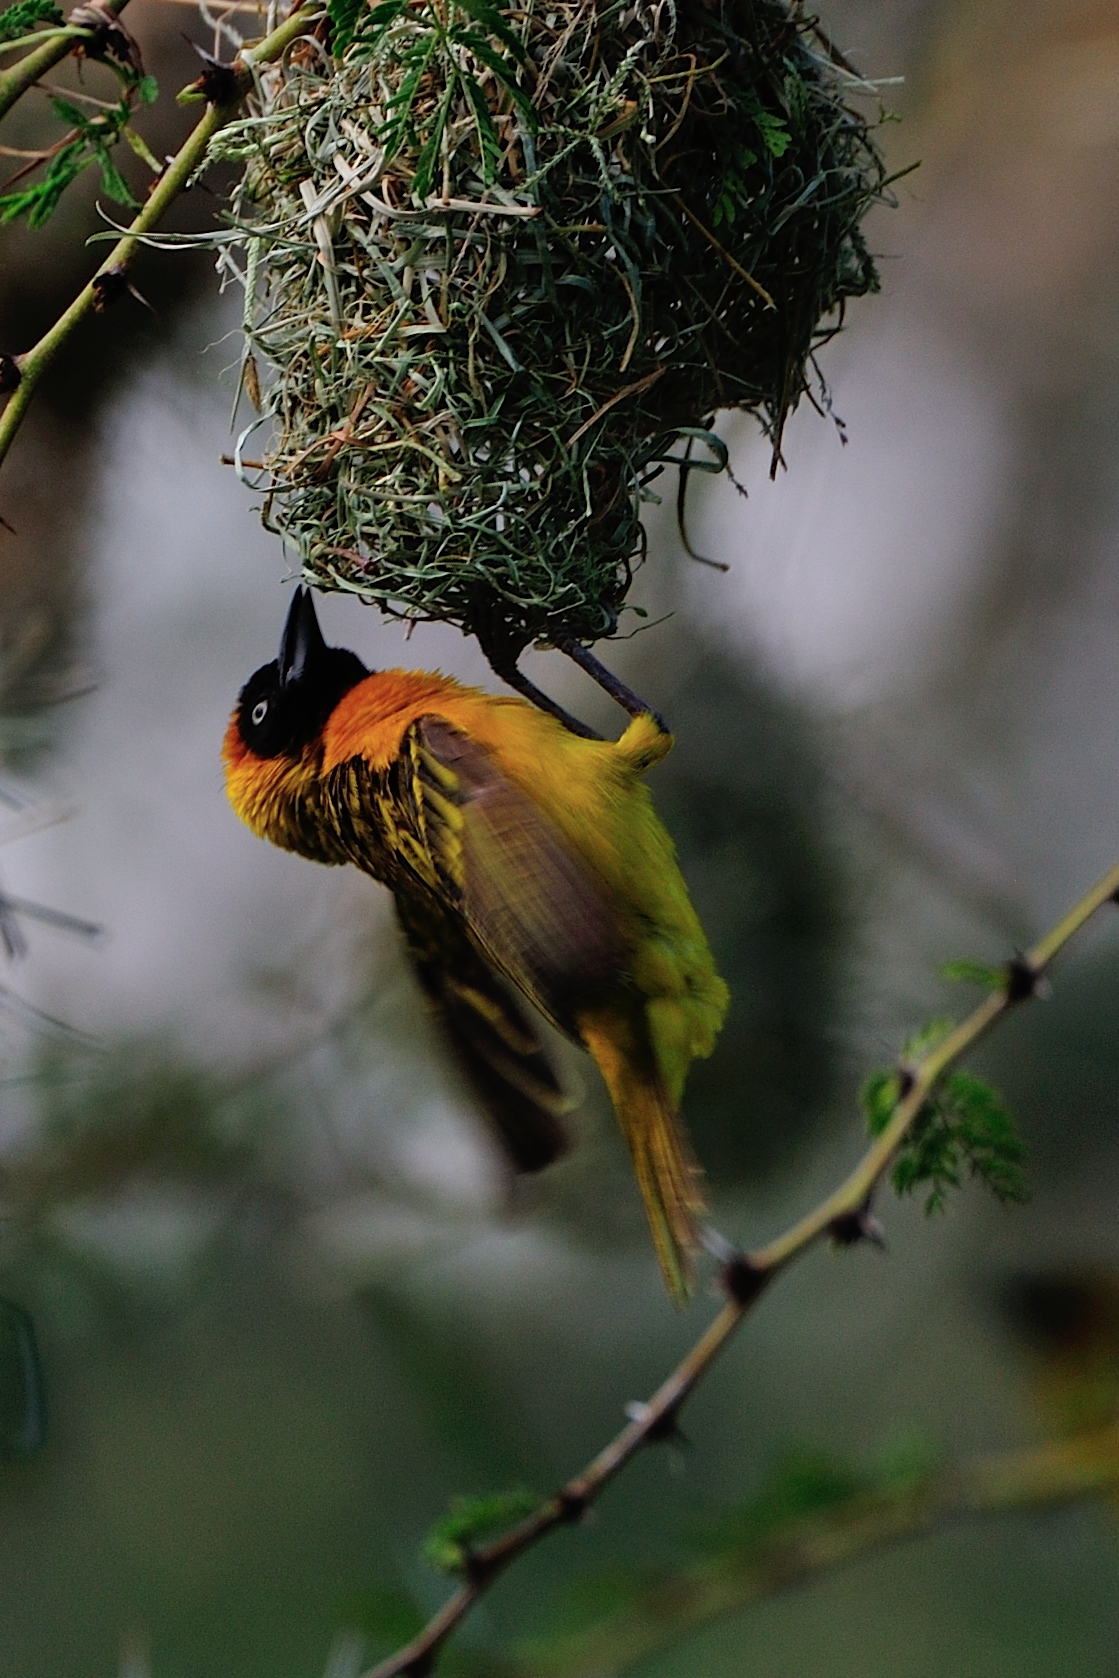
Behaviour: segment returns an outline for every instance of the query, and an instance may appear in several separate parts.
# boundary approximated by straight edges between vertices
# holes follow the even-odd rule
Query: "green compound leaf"
[[[50,100],[55,114],[73,130],[74,134],[51,159],[42,180],[19,191],[0,196],[0,224],[7,224],[24,215],[32,229],[43,225],[54,212],[67,188],[93,161],[99,165],[102,187],[107,196],[131,209],[140,207],[109,151],[128,129],[132,106],[126,96],[115,106],[92,117],[65,98],[57,97]]]
[[[897,1192],[902,1195],[926,1186],[925,1211],[930,1214],[944,1209],[949,1189],[959,1188],[966,1178],[980,1178],[1001,1202],[1024,1202],[1029,1195],[1023,1166],[1027,1152],[1000,1094],[969,1071],[956,1071],[945,1077],[923,1106],[899,1152],[890,1176]],[[862,1092],[862,1102],[871,1134],[880,1135],[895,1111],[901,1092],[899,1073],[879,1071],[866,1080]]]
[[[328,0],[327,9],[332,31],[332,47],[335,57],[341,57],[354,38],[364,5],[364,0]]]
[[[538,117],[529,95],[517,80],[509,63],[498,54],[485,38],[473,31],[455,30],[450,32],[450,39],[469,50],[477,60],[493,72],[508,90],[525,119],[534,130],[538,124]]]
[[[23,35],[31,32],[41,25],[64,25],[63,12],[50,0],[19,0],[0,13],[0,42],[7,42],[19,39]]]
[[[125,179],[118,168],[109,151],[103,147],[98,147],[95,154],[100,170],[102,187],[106,194],[115,201],[129,208],[138,209],[139,205]]]
[[[390,162],[413,127],[412,103],[438,43],[436,35],[431,34],[400,61],[408,67],[397,92],[387,103],[386,108],[394,113],[382,126],[379,137],[384,148],[386,163]]]
[[[478,23],[503,42],[521,64],[526,66],[528,59],[524,46],[517,38],[499,12],[486,0],[460,0],[463,10]]]
[[[741,144],[735,144],[731,154],[731,160],[724,174],[719,194],[714,206],[713,223],[716,228],[722,225],[731,225],[739,218],[744,200],[749,196],[745,177],[748,170],[759,161],[757,152]]]
[[[426,1560],[439,1571],[457,1575],[468,1567],[471,1548],[480,1541],[495,1534],[531,1513],[538,1507],[539,1499],[523,1487],[508,1492],[478,1496],[466,1496],[453,1499],[448,1513],[435,1523],[424,1542],[423,1553]]]
[[[878,1136],[885,1130],[901,1097],[900,1079],[896,1071],[880,1070],[868,1076],[859,1095],[871,1136]]]
[[[754,121],[765,147],[774,158],[782,157],[792,142],[792,137],[784,120],[759,108],[754,115]]]
[[[333,51],[335,58],[341,58],[353,41],[374,42],[383,35],[405,8],[407,0],[386,0],[366,11],[363,0],[329,0],[328,11],[334,29],[333,40]]]
[[[496,180],[501,153],[501,143],[492,121],[492,114],[482,89],[469,75],[462,73],[459,79],[473,114],[479,142],[484,182],[488,187]]]
[[[430,133],[418,157],[411,186],[412,196],[422,205],[431,191],[439,159],[453,88],[452,81],[439,108]]]
[[[859,1095],[871,1135],[878,1136],[885,1130],[891,1119],[902,1094],[900,1076],[896,1068],[872,1073],[865,1082]],[[955,1027],[956,1022],[948,1016],[937,1016],[910,1036],[904,1044],[901,1059],[903,1065],[916,1063],[935,1048]]]
[[[963,958],[944,963],[939,970],[940,976],[948,982],[968,983],[990,990],[998,990],[1004,988],[1007,982],[1007,971],[1005,966],[995,967],[967,958]]]
[[[26,214],[29,227],[36,228],[44,224],[54,212],[65,191],[94,158],[81,138],[65,146],[52,159],[45,178],[40,182],[16,192],[0,196],[0,224],[8,224]]]

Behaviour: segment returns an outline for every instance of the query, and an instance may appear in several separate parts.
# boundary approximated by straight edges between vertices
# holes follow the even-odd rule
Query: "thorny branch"
[[[5,459],[38,384],[55,357],[80,322],[92,311],[101,309],[126,286],[125,275],[145,236],[156,226],[203,161],[211,138],[232,118],[252,84],[252,65],[274,62],[321,14],[321,7],[312,5],[298,10],[256,46],[246,47],[228,69],[230,94],[223,102],[209,104],[203,117],[153,187],[146,204],[71,305],[31,350],[14,359],[20,379],[0,417],[0,463]],[[63,42],[67,51],[74,45],[69,37]],[[0,81],[0,112],[2,116],[3,85]],[[36,71],[40,75],[50,64]]]
[[[440,1649],[493,1583],[516,1559],[556,1528],[579,1521],[609,1483],[644,1446],[673,1435],[682,1406],[764,1290],[793,1261],[826,1236],[844,1246],[879,1234],[869,1209],[873,1193],[940,1079],[1006,1012],[1037,995],[1049,965],[1072,937],[1107,903],[1119,900],[1119,864],[1115,865],[1036,945],[1007,964],[1005,982],[920,1060],[896,1068],[901,1096],[889,1123],[844,1182],[814,1210],[771,1243],[749,1254],[729,1252],[723,1256],[721,1281],[727,1297],[721,1311],[646,1404],[632,1407],[630,1421],[579,1474],[504,1536],[471,1552],[464,1581],[418,1636],[366,1674],[363,1678],[422,1678],[431,1671]]]

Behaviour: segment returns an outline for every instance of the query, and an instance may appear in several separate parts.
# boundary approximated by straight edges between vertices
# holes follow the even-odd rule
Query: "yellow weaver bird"
[[[703,1195],[678,1113],[688,1066],[712,1049],[729,1001],[663,827],[640,776],[669,752],[673,738],[651,714],[637,716],[617,742],[582,738],[520,697],[489,695],[436,673],[400,670],[369,672],[354,653],[325,645],[309,590],[299,589],[289,613],[278,659],[255,672],[241,693],[223,744],[227,789],[235,811],[258,835],[321,863],[353,864],[390,888],[414,963],[518,1170],[540,1169],[563,1151],[562,1092],[520,994],[599,1064],[629,1148],[667,1286],[678,1302],[689,1295]]]

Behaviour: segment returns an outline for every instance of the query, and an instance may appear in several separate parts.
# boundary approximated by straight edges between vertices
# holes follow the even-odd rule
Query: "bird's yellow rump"
[[[663,827],[640,776],[671,749],[672,738],[651,715],[637,716],[617,742],[581,738],[521,698],[489,695],[436,673],[396,670],[369,673],[354,654],[324,643],[309,591],[297,592],[277,661],[256,672],[242,692],[223,745],[227,787],[235,811],[262,838],[326,864],[352,863],[390,888],[416,968],[519,1169],[537,1169],[563,1150],[562,1093],[519,994],[592,1055],[603,1074],[629,1148],[667,1285],[677,1300],[687,1298],[703,1196],[678,1114],[688,1066],[711,1051],[729,1001]]]

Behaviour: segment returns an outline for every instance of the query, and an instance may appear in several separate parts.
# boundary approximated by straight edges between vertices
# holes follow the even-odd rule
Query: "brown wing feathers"
[[[622,944],[605,891],[532,804],[494,764],[485,749],[443,720],[428,716],[416,724],[423,803],[429,839],[472,934],[497,966],[573,1039],[581,1040],[572,1005],[577,995],[582,1001],[617,979],[623,960]]]
[[[416,971],[425,990],[439,1012],[459,1066],[471,1082],[515,1170],[529,1173],[545,1168],[566,1151],[570,1143],[560,1116],[570,1105],[536,1031],[497,973],[478,955],[458,925],[433,898],[418,894],[396,897],[397,912]]]

